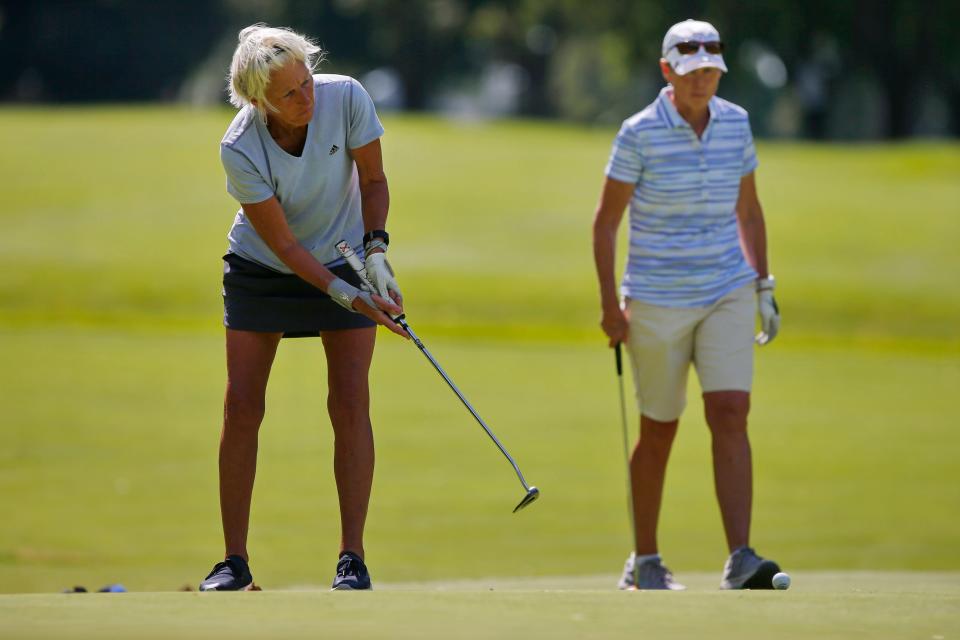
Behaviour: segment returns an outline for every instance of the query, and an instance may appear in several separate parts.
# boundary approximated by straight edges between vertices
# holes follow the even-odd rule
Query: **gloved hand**
[[[780,313],[773,293],[775,282],[772,276],[757,282],[758,309],[761,323],[761,331],[755,338],[756,343],[762,346],[767,344],[775,338],[778,333],[780,324]]]
[[[391,291],[395,292],[398,300],[402,300],[402,296],[398,285],[394,277],[392,269],[387,261],[383,252],[369,254],[366,259],[366,269],[369,280],[374,287],[376,293],[387,300],[394,299],[388,294]]]
[[[328,286],[327,293],[336,303],[348,310],[355,313],[358,311],[352,307],[354,300],[359,296],[369,307],[378,308],[369,293],[354,287],[340,278],[336,278]]]

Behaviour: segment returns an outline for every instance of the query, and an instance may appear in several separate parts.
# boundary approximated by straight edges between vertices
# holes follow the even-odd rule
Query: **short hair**
[[[308,38],[287,28],[275,28],[262,23],[257,23],[240,30],[238,38],[239,42],[232,58],[228,81],[230,103],[239,109],[249,104],[256,108],[262,121],[266,123],[268,110],[278,111],[265,97],[271,71],[281,67],[293,60],[304,63],[312,72],[324,58],[325,52]]]

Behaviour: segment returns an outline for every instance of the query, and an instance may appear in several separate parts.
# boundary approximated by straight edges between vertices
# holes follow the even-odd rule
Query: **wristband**
[[[775,288],[775,279],[773,275],[769,275],[765,278],[757,279],[756,284],[756,291],[759,292],[768,290],[772,292]]]
[[[365,246],[369,242],[376,238],[382,239],[385,245],[389,245],[389,235],[386,231],[381,229],[382,230],[373,230],[368,232],[364,234],[362,240]]]
[[[373,249],[381,249],[385,253],[388,247],[387,243],[386,243],[379,239],[375,239],[369,241],[365,243],[364,248],[365,254],[369,255]]]
[[[356,312],[352,306],[354,300],[361,291],[340,278],[335,278],[328,286],[327,293],[333,301],[351,312]]]

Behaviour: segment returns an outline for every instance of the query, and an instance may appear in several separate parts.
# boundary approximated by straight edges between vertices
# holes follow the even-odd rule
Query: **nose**
[[[303,106],[309,105],[312,101],[312,97],[313,87],[312,85],[308,87],[302,88],[299,92],[299,101]]]

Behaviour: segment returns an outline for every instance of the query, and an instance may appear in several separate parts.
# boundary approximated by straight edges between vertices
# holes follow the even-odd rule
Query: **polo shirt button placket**
[[[705,201],[708,200],[709,192],[707,188],[708,168],[705,156],[705,150],[701,144],[700,151],[700,171],[701,193],[701,199]]]

